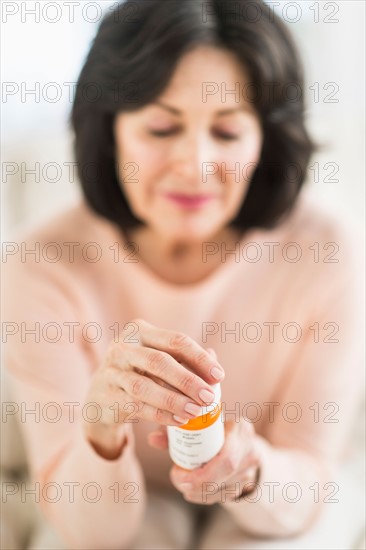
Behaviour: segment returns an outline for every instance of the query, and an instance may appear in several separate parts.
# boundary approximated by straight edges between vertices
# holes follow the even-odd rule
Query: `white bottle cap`
[[[210,413],[214,412],[216,409],[218,412],[218,407],[219,407],[221,400],[221,384],[219,383],[215,383],[217,384],[210,385],[215,397],[213,402],[205,406],[202,406],[200,412],[198,416],[201,416]]]

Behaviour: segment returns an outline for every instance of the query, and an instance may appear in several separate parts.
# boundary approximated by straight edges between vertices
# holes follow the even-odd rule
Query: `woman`
[[[262,1],[229,3],[196,1],[132,0],[117,6],[103,21],[81,72],[71,118],[75,139],[75,154],[84,197],[78,205],[24,238],[27,252],[8,257],[6,269],[10,287],[8,317],[16,327],[7,339],[7,366],[14,376],[17,401],[40,412],[26,417],[22,424],[33,481],[41,484],[40,503],[49,523],[68,548],[254,548],[254,538],[285,538],[307,532],[322,516],[328,498],[337,494],[337,468],[343,459],[348,433],[357,407],[361,375],[357,334],[357,267],[346,231],[300,194],[314,146],[304,126],[303,77],[295,47],[284,25]],[[221,380],[224,407],[225,443],[219,454],[200,468],[187,472],[172,464],[167,448],[166,425],[178,426],[196,416],[200,406],[211,402],[210,386]]]

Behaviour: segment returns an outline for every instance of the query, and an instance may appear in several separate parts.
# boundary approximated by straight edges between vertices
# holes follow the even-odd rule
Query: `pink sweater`
[[[146,435],[156,427],[152,423],[140,421],[132,425],[127,445],[119,458],[110,462],[97,454],[81,433],[81,414],[94,419],[96,408],[83,409],[92,373],[99,366],[115,333],[138,316],[157,326],[184,332],[205,347],[213,347],[226,373],[222,388],[227,420],[238,419],[244,414],[253,421],[262,464],[258,498],[222,503],[245,531],[260,536],[284,536],[304,531],[319,515],[325,498],[343,498],[334,485],[336,469],[346,455],[348,436],[354,422],[363,383],[360,267],[356,239],[331,216],[321,211],[303,196],[289,218],[274,230],[251,230],[237,246],[237,255],[223,252],[222,264],[202,282],[181,286],[162,281],[127,248],[116,226],[91,212],[82,202],[41,227],[17,236],[17,243],[7,244],[4,259],[4,315],[5,364],[13,376],[16,402],[23,417],[21,427],[25,438],[33,484],[40,481],[40,503],[47,518],[72,548],[126,548],[139,527],[146,502],[146,490],[153,486],[175,492],[169,478],[170,460],[168,451],[155,450],[147,444]],[[35,408],[36,414],[26,412]]]

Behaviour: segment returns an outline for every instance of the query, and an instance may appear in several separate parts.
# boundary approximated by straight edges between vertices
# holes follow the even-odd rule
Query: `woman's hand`
[[[186,500],[195,503],[210,505],[219,502],[233,501],[241,495],[244,489],[250,491],[256,479],[260,462],[254,447],[255,432],[252,424],[243,418],[239,422],[229,421],[225,423],[225,442],[220,452],[212,459],[201,467],[187,471],[174,464],[170,471],[170,479],[177,490],[181,492]],[[169,446],[165,429],[161,427],[160,431],[150,433],[148,440],[151,445],[157,448],[165,449]]]
[[[85,403],[95,402],[102,412],[99,422],[88,422],[84,419],[83,429],[87,438],[102,456],[115,459],[121,453],[121,443],[126,425],[143,420],[149,420],[164,425],[181,425],[197,415],[201,406],[214,401],[214,394],[209,386],[224,378],[224,371],[215,358],[192,339],[185,334],[155,327],[145,321],[138,319],[131,322],[138,329],[134,337],[138,341],[133,343],[124,342],[111,344],[107,352],[103,363],[93,375]]]
[[[232,501],[236,499],[246,490],[251,490],[255,481],[259,466],[259,458],[256,453],[253,445],[255,433],[252,424],[242,418],[239,422],[231,421],[225,423],[225,443],[220,452],[212,459],[201,467],[188,472],[175,465],[171,469],[170,478],[174,486],[183,494],[185,499],[194,503],[210,505],[220,502]]]

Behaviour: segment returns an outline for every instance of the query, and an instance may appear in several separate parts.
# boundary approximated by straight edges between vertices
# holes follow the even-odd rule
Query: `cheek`
[[[119,173],[119,180],[127,198],[133,208],[140,213],[149,199],[154,183],[163,169],[166,163],[166,155],[161,151],[157,150],[139,139],[134,139],[130,137],[126,136],[123,142],[125,146],[119,149],[118,155]]]
[[[249,187],[250,182],[260,158],[262,143],[261,136],[258,134],[240,144],[241,145],[229,152],[222,160],[220,177],[224,187],[227,206],[235,210],[242,202]]]
[[[137,137],[130,135],[126,135],[123,141],[124,146],[119,148],[119,157],[124,169],[126,169],[128,164],[132,163],[137,171],[137,178],[139,182],[144,181],[149,174],[152,174],[152,171],[156,172],[163,163],[166,158],[164,151],[153,147],[148,143]]]

